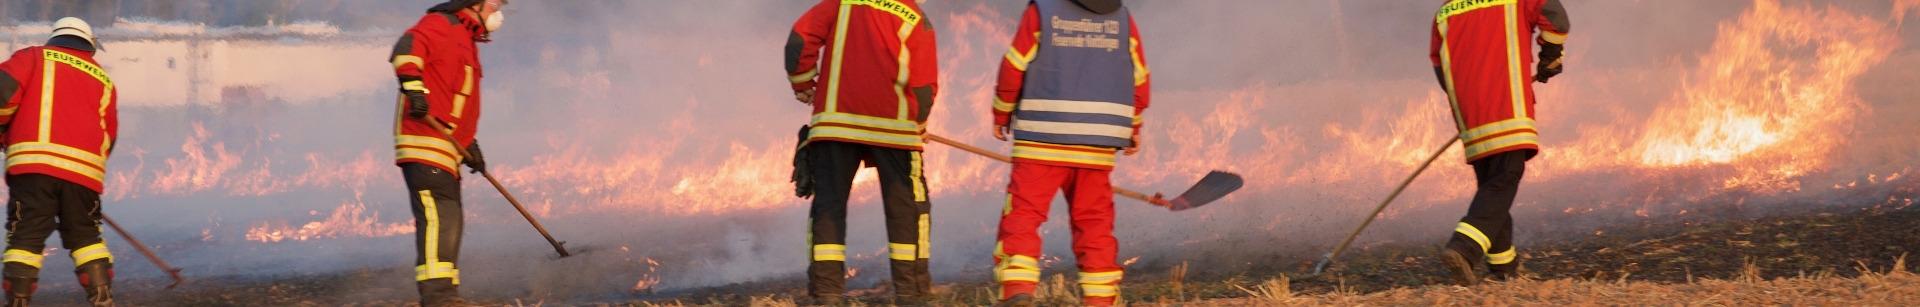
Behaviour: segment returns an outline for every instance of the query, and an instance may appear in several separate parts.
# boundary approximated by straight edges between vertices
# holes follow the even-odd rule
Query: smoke
[[[781,46],[806,1],[568,1],[513,4],[510,23],[482,48],[484,75],[480,140],[497,175],[560,238],[583,255],[560,260],[478,176],[469,176],[463,193],[469,228],[461,263],[465,286],[476,296],[597,300],[670,295],[707,287],[758,285],[798,288],[806,261],[806,200],[792,198],[786,178],[795,127],[805,122],[807,108],[792,101],[782,80]],[[1625,222],[1735,217],[1823,207],[1908,208],[1914,195],[1915,129],[1914,83],[1920,55],[1903,45],[1920,34],[1900,29],[1913,1],[1856,1],[1830,4],[1755,2],[1643,1],[1568,2],[1575,23],[1567,74],[1538,87],[1545,153],[1531,164],[1515,211],[1523,246]],[[110,165],[108,212],[191,274],[252,279],[295,278],[372,270],[379,276],[366,289],[405,287],[414,253],[405,191],[390,160],[394,102],[387,48],[431,1],[236,1],[182,1],[172,7],[120,4],[101,59],[123,92],[124,144]],[[1144,154],[1120,159],[1115,185],[1174,194],[1210,169],[1246,175],[1248,188],[1216,205],[1177,214],[1119,199],[1121,257],[1143,272],[1184,261],[1205,265],[1200,275],[1230,274],[1252,268],[1298,269],[1346,233],[1386,192],[1454,133],[1445,97],[1436,87],[1426,55],[1433,4],[1402,1],[1140,1],[1129,1],[1142,30],[1155,85]],[[1016,1],[931,1],[925,7],[940,35],[942,76],[931,132],[1001,150],[988,136],[992,80],[1021,8]],[[934,270],[941,281],[986,281],[1007,166],[932,144],[925,157],[934,197]],[[1443,156],[1359,242],[1361,246],[1438,243],[1465,209],[1474,177],[1456,149]],[[848,233],[854,287],[874,287],[886,279],[884,235],[874,180],[866,173],[856,183]],[[1072,271],[1064,209],[1057,209],[1045,232],[1050,271]],[[14,47],[38,43],[40,25],[20,20],[6,31]],[[130,267],[122,272],[137,281],[159,275]]]

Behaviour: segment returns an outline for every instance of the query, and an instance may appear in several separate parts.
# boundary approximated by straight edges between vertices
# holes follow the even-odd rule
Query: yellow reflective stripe
[[[451,142],[443,138],[411,135],[406,135],[396,135],[396,141],[397,145],[413,146],[429,148],[442,150],[451,153],[457,153],[456,146]]]
[[[1488,263],[1496,265],[1507,264],[1513,262],[1517,255],[1517,249],[1511,247],[1503,252],[1488,254]]]
[[[1537,134],[1531,133],[1514,133],[1485,141],[1466,147],[1465,152],[1468,157],[1474,157],[1486,153],[1513,146],[1527,144],[1538,144],[1538,139]]]
[[[1013,199],[1014,195],[1010,194],[1009,193],[1003,206],[1002,215],[1003,217],[1010,214],[1012,207]]]
[[[1135,86],[1139,86],[1147,83],[1150,72],[1147,66],[1144,62],[1142,53],[1137,52],[1132,52],[1132,56],[1134,67]],[[1129,48],[1131,50],[1139,50],[1140,41],[1136,38],[1130,38],[1131,44]]]
[[[4,262],[19,263],[37,268],[41,267],[45,257],[39,253],[30,251],[15,249],[8,249],[0,257],[0,262]]]
[[[852,4],[843,1],[838,13],[834,31],[835,35],[833,40],[831,69],[832,73],[827,80],[825,113],[837,113],[837,104],[839,96],[840,78],[844,73],[841,69],[844,56],[844,50],[846,39],[846,35],[851,12]]]
[[[16,113],[19,107],[18,105],[14,105],[8,107],[0,108],[0,117],[11,116]]]
[[[1119,286],[1112,286],[1112,284],[1081,284],[1081,295],[1085,295],[1085,297],[1116,297],[1119,293]]]
[[[1470,144],[1482,138],[1516,130],[1529,129],[1533,129],[1535,121],[1529,118],[1514,118],[1481,125],[1465,131],[1461,136],[1462,141]]]
[[[418,56],[410,55],[396,55],[393,60],[392,63],[395,69],[399,69],[408,64],[411,64],[424,69],[424,60]]]
[[[1123,271],[1113,271],[1109,272],[1079,272],[1079,283],[1086,284],[1109,284],[1120,281],[1123,276]]]
[[[1487,251],[1490,247],[1490,242],[1486,235],[1475,227],[1465,222],[1460,222],[1456,228],[1456,232],[1467,236],[1474,241],[1480,246],[1483,253]]]
[[[1441,60],[1441,68],[1442,76],[1445,80],[1444,89],[1448,97],[1452,109],[1457,131],[1464,131],[1468,129],[1465,125],[1465,119],[1460,105],[1452,72],[1452,67],[1450,51],[1450,44],[1446,39],[1448,24],[1447,18],[1436,19],[1437,29],[1441,36],[1441,48],[1440,52]]]
[[[103,169],[106,163],[106,158],[96,153],[81,149],[55,143],[45,142],[23,142],[8,146],[7,151],[8,153],[48,152],[76,159],[89,164],[94,168]]]
[[[459,285],[459,272],[453,263],[433,261],[423,265],[416,266],[416,281],[422,281],[445,278],[450,279],[455,285]]]
[[[76,56],[52,49],[43,49],[43,57],[48,61],[66,64],[86,73],[107,87],[111,87],[113,83],[104,70],[98,66]]]
[[[1007,262],[1009,267],[1024,268],[1031,268],[1036,269],[1039,267],[1039,263],[1037,259],[1033,257],[1022,255],[1010,255],[1007,257],[1003,257],[1003,261]]]
[[[929,259],[931,255],[930,252],[930,215],[924,213],[920,215],[918,226],[919,226],[919,237],[917,249],[918,253],[917,257],[920,259]]]
[[[1013,157],[1018,158],[1032,159],[1109,166],[1115,164],[1115,156],[1110,148],[1098,148],[1106,153],[1097,153],[1046,148],[1032,145],[1037,143],[1025,141],[1016,141],[1013,151]],[[1064,146],[1062,145],[1052,145],[1048,146]]]
[[[911,163],[909,176],[914,194],[914,200],[917,202],[926,202],[929,200],[928,191],[924,181],[923,166],[923,159],[920,151],[910,152]]]
[[[423,231],[423,258],[427,266],[443,263],[438,260],[440,227],[436,201],[429,190],[420,190],[416,192],[421,202],[426,226]],[[418,273],[417,280],[424,280],[436,278],[434,274],[435,270],[429,270],[424,265]],[[450,262],[446,269],[452,269]]]
[[[894,0],[841,0],[844,9],[847,5],[859,5],[868,6],[880,11],[886,12],[894,15],[902,19],[904,23],[912,24],[916,24],[920,22],[922,18],[920,14],[905,4]]]
[[[1442,7],[1436,15],[1436,19],[1445,19],[1452,16],[1467,13],[1479,9],[1503,5],[1514,4],[1517,0],[1457,0],[1450,2]]]
[[[1557,45],[1561,45],[1565,44],[1567,37],[1567,33],[1558,33],[1550,31],[1541,31],[1540,40],[1544,42]]]
[[[1006,268],[996,272],[996,277],[998,282],[1020,281],[1033,282],[1039,282],[1040,271],[1031,269]]]
[[[992,107],[995,111],[1000,112],[1011,112],[1015,110],[1016,104],[1009,102],[1003,100],[996,96],[993,101]]]
[[[907,47],[907,42],[913,32],[915,24],[911,23],[903,23],[898,31],[899,45],[897,49],[900,53],[896,61],[897,70],[895,82],[893,88],[897,102],[896,119],[901,120],[912,120],[909,116],[910,111],[906,89],[911,70],[910,64],[912,55],[911,48]],[[929,102],[918,102],[924,104]]]
[[[76,267],[89,262],[97,260],[104,259],[111,263],[113,258],[104,242],[93,244],[74,250],[70,253]]]
[[[904,261],[914,261],[917,257],[916,244],[889,243],[890,259]]]
[[[792,75],[788,78],[790,82],[796,84],[812,81],[816,78],[819,73],[818,69],[809,71],[798,74]]]
[[[810,138],[820,138],[824,137],[856,140],[904,146],[922,146],[921,136],[878,132],[866,130],[834,126],[814,126],[810,132]]]
[[[90,178],[97,181],[103,180],[104,175],[104,171],[96,167],[88,165],[65,158],[49,154],[39,153],[22,153],[9,155],[6,160],[6,166],[10,168],[18,166],[36,164],[45,165],[73,172]]]
[[[49,141],[51,133],[52,114],[55,106],[54,102],[56,71],[53,59],[46,59],[43,64],[41,103],[39,106],[38,141],[43,142]]]
[[[1026,111],[1039,111],[1086,114],[1097,114],[1124,117],[1134,117],[1136,109],[1134,106],[1109,102],[1039,99],[1023,99],[1019,105],[1019,110]]]
[[[815,244],[813,247],[813,261],[846,261],[845,251],[846,247],[842,244]]]
[[[1103,124],[1041,121],[1035,120],[1019,120],[1013,122],[1012,128],[1016,130],[1045,133],[1100,136],[1120,138],[1130,138],[1133,131],[1132,127]],[[1027,108],[1026,105],[1032,102],[1023,101],[1022,108]],[[1132,116],[1131,111],[1127,116]]]
[[[404,90],[415,91],[419,91],[425,93],[432,93],[428,88],[424,86],[424,81],[415,80],[413,81],[409,81],[401,83],[401,88]]]
[[[1036,41],[1035,45],[1028,50],[1024,52],[1016,48],[1010,48],[1004,57],[1008,64],[1012,65],[1016,70],[1024,72],[1032,61],[1038,49],[1039,43]]]
[[[457,159],[439,152],[415,148],[398,148],[396,152],[396,159],[417,159],[436,164],[439,166],[451,168],[458,165]]]
[[[474,70],[473,66],[464,66],[464,74],[462,84],[459,92],[454,96],[451,116],[455,118],[461,118],[468,99],[472,94],[475,83]]]
[[[1506,30],[1502,35],[1506,37],[1508,54],[1507,58],[1509,71],[1510,92],[1514,118],[1528,118],[1532,116],[1526,113],[1526,104],[1525,87],[1531,79],[1523,75],[1523,59],[1520,51],[1521,43],[1518,35],[1517,14],[1517,5],[1504,6]]]
[[[912,120],[892,119],[855,114],[832,112],[823,112],[813,116],[812,120],[815,124],[822,123],[837,123],[864,127],[868,127],[905,132],[916,132],[922,129],[920,124]]]

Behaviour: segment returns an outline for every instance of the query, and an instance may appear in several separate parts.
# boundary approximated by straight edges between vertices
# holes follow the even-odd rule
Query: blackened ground
[[[1679,283],[1708,278],[1724,280],[1742,278],[1751,266],[1761,278],[1823,275],[1845,277],[1888,270],[1896,260],[1920,250],[1920,205],[1901,208],[1839,208],[1747,219],[1645,223],[1620,225],[1521,248],[1521,262],[1534,279],[1615,280]],[[1179,264],[1135,266],[1124,289],[1133,302],[1184,302],[1249,296],[1245,289],[1284,275],[1290,278],[1293,293],[1372,292],[1445,283],[1443,272],[1433,258],[1434,246],[1403,244],[1372,247],[1353,253],[1322,277],[1304,277],[1318,256],[1281,257],[1250,271],[1205,274],[1180,272]],[[390,277],[407,275],[401,267],[320,274],[252,277],[202,277],[179,289],[163,290],[153,281],[124,282],[119,294],[123,302],[144,306],[389,306],[410,304],[414,297],[412,283]],[[503,298],[483,293],[468,293],[495,305],[646,304],[742,305],[758,300],[788,302],[803,295],[804,283],[797,278],[673,292],[612,294],[596,298]],[[939,304],[976,305],[989,303],[991,290],[984,278],[938,285]],[[36,302],[54,306],[80,303],[80,294],[72,289],[43,289]],[[887,288],[856,290],[854,294],[869,303],[885,303]],[[50,273],[45,278],[69,278]],[[1195,272],[1202,266],[1191,262]]]

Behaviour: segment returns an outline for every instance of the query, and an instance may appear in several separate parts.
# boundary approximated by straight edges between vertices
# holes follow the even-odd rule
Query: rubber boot
[[[112,281],[113,277],[112,264],[107,260],[103,259],[88,262],[77,267],[75,273],[80,284],[85,291],[90,305],[97,307],[106,307],[115,306],[112,291]]]
[[[420,298],[420,306],[425,307],[457,307],[474,306],[459,296],[458,286],[453,284],[451,279],[445,278],[440,278],[423,281],[418,283]]]
[[[4,288],[8,300],[6,306],[11,307],[25,307],[30,303],[31,297],[37,286],[37,278],[27,277],[6,277],[3,282],[0,282],[0,288]]]
[[[1438,257],[1449,272],[1455,284],[1462,286],[1470,286],[1478,282],[1479,278],[1473,264],[1485,258],[1485,253],[1470,239],[1465,239],[1456,233],[1451,240],[1439,251]]]
[[[1035,306],[1034,300],[1032,294],[1017,294],[1007,299],[1002,301],[995,305],[1001,307],[1031,307]]]
[[[1518,279],[1520,276],[1520,267],[1518,259],[1514,261],[1506,264],[1489,264],[1490,278],[1495,281],[1499,281],[1503,282]]]

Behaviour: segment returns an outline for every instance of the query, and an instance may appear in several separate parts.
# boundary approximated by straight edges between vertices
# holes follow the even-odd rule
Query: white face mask
[[[490,32],[498,31],[504,23],[504,12],[497,11],[487,16],[485,23],[485,28]]]

